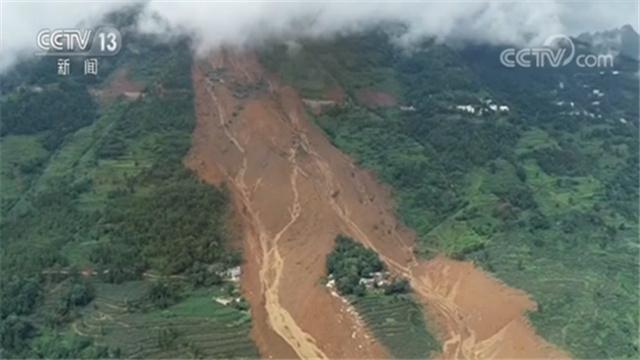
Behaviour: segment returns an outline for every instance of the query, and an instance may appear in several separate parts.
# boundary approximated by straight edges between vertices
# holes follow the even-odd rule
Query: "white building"
[[[214,300],[218,303],[224,306],[228,305],[233,302],[233,299],[224,297],[215,297]]]
[[[459,110],[467,112],[473,114],[475,113],[475,108],[471,105],[456,105],[456,109]]]
[[[240,281],[240,276],[242,272],[240,266],[236,266],[228,269],[224,272],[224,277],[231,281],[236,282]]]

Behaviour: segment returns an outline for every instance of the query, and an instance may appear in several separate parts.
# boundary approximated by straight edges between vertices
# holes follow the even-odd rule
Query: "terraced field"
[[[368,326],[379,340],[386,346],[394,357],[405,359],[428,358],[429,353],[438,346],[437,342],[427,330],[422,311],[416,304],[407,297],[372,294],[356,299],[353,304]]]
[[[112,348],[120,348],[122,358],[184,358],[193,357],[216,358],[254,358],[258,356],[256,349],[248,336],[251,324],[248,312],[238,310],[230,306],[224,306],[215,302],[214,297],[220,292],[216,289],[203,289],[192,293],[181,302],[166,309],[146,312],[132,309],[131,304],[141,297],[146,285],[142,282],[132,282],[122,285],[98,284],[98,295],[92,308],[80,320],[73,324],[74,331],[80,335],[93,337]]]

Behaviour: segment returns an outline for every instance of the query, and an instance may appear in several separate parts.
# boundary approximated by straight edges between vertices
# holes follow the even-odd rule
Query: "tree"
[[[360,278],[369,277],[372,273],[384,270],[384,265],[374,251],[366,248],[349,237],[342,235],[337,235],[335,242],[336,244],[334,250],[327,256],[327,271],[334,277],[338,291],[343,295],[354,294],[359,296],[365,294],[365,287],[360,282]]]
[[[31,313],[34,307],[41,297],[41,286],[35,278],[25,278],[16,276],[9,278],[3,276],[1,280],[0,289],[0,312],[2,319],[11,314],[20,315],[27,315]]]
[[[388,285],[384,288],[384,290],[385,294],[389,295],[394,294],[401,294],[408,293],[411,289],[408,279],[402,278],[400,279],[395,279]]]
[[[35,328],[27,318],[12,314],[4,318],[0,323],[0,344],[4,350],[14,353],[18,353],[26,349],[30,338],[35,335]]]
[[[165,279],[161,279],[154,282],[149,289],[146,295],[146,299],[153,305],[162,309],[166,308],[172,305],[177,302],[180,298],[180,289],[178,285],[172,282]]]

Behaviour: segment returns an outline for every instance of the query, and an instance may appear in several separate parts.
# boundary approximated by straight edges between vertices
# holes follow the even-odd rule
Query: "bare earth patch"
[[[133,80],[129,76],[128,69],[118,69],[112,76],[111,80],[108,84],[108,86],[102,89],[94,90],[94,93],[98,96],[99,100],[102,104],[109,104],[116,100],[119,96],[129,100],[135,100],[142,96],[142,92],[144,89],[144,84]]]

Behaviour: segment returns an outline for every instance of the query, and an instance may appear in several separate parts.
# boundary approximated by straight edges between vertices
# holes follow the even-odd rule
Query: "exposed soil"
[[[185,162],[205,179],[214,183],[227,182],[245,225],[245,262],[242,280],[243,290],[251,304],[254,326],[252,334],[263,356],[281,358],[379,358],[388,356],[342,301],[328,293],[321,280],[324,275],[324,259],[333,246],[333,239],[340,231],[340,224],[326,200],[327,190],[314,178],[321,174],[314,164],[311,147],[300,119],[303,114],[302,102],[293,90],[283,87],[264,75],[261,66],[251,57],[239,57],[221,54],[194,68],[194,80],[198,121],[192,150]],[[234,97],[234,84],[256,85],[265,84],[264,89],[259,86],[242,99]],[[214,82],[205,77],[206,66],[225,69],[223,82]]]
[[[397,102],[394,96],[388,93],[371,89],[364,89],[357,92],[356,97],[359,102],[364,105],[370,108],[387,107],[392,107],[397,105]]]
[[[393,272],[406,276],[431,317],[436,319],[444,346],[442,358],[479,358],[492,357],[549,358],[563,355],[538,337],[523,316],[525,311],[534,309],[535,305],[524,293],[508,288],[471,264],[440,258],[427,262],[419,261],[413,255],[414,234],[396,221],[389,192],[377,182],[371,173],[356,168],[352,160],[332,146],[319,128],[307,119],[302,101],[294,89],[283,85],[274,77],[265,72],[254,56],[221,51],[209,59],[194,66],[193,76],[196,98],[197,125],[193,135],[193,144],[185,163],[208,182],[227,185],[243,225],[245,262],[243,266],[242,288],[251,305],[253,320],[253,336],[263,357],[288,358],[383,358],[389,356],[348,307],[324,287],[325,261],[338,233],[347,234],[376,250]],[[224,69],[222,78],[213,80],[206,77],[207,69]],[[253,89],[237,97],[237,86]]]
[[[499,358],[504,359],[529,358],[544,359],[569,358],[568,355],[556,349],[537,336],[525,317],[523,312],[536,310],[536,304],[524,292],[507,287],[501,282],[475,267],[472,263],[457,261],[438,256],[433,260],[419,264],[412,269],[412,284],[426,301],[430,312],[442,323],[443,352],[440,357],[448,359],[454,358],[477,359]]]
[[[119,69],[112,75],[107,87],[99,90],[95,90],[96,95],[98,96],[102,104],[109,104],[116,100],[119,97],[124,97],[125,99],[134,100],[142,96],[142,92],[144,89],[144,84],[133,80],[129,77],[129,73],[127,69]]]

